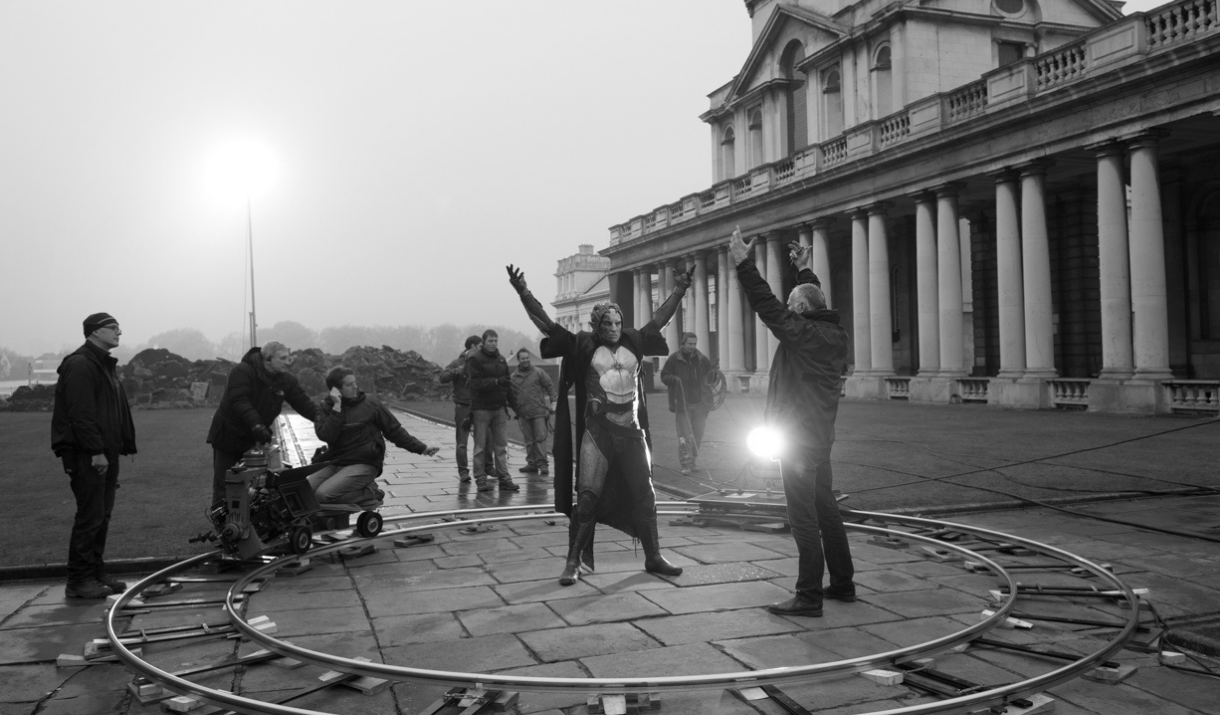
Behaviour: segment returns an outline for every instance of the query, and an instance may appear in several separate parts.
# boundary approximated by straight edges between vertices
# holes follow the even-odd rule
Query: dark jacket
[[[457,358],[450,362],[440,374],[439,379],[441,383],[452,383],[452,398],[455,404],[469,406],[471,401],[471,393],[468,383],[466,372],[466,360],[464,356],[466,351],[464,351]]]
[[[814,311],[798,314],[791,311],[773,295],[770,288],[759,274],[753,261],[748,259],[737,266],[738,279],[751,307],[779,342],[771,364],[766,409],[766,423],[784,433],[786,441],[807,447],[830,448],[834,440],[834,427],[841,390],[841,378],[845,368],[848,350],[848,334],[840,325],[838,312],[833,310]],[[798,283],[816,283],[816,276],[805,268],[798,274]]]
[[[339,412],[333,410],[334,401],[329,395],[323,402],[323,413],[316,423],[315,430],[317,436],[328,444],[324,457],[325,461],[341,466],[364,464],[374,465],[380,470],[383,465],[386,448],[385,437],[401,448],[417,454],[423,454],[427,448],[425,444],[408,433],[398,420],[376,399],[361,392],[354,400],[342,399]]]
[[[510,369],[504,356],[499,353],[489,354],[480,347],[467,361],[467,373],[468,383],[471,394],[471,410],[495,410],[510,406],[516,409],[516,404],[511,389]]]
[[[697,351],[692,359],[687,359],[684,353],[680,350],[668,357],[661,373],[662,382],[668,386],[669,406],[670,412],[685,412],[687,406],[706,405],[706,392],[707,376],[712,371],[711,361],[701,352]]]
[[[244,452],[256,444],[255,427],[260,424],[269,429],[286,401],[301,415],[314,422],[318,416],[318,408],[300,386],[296,377],[287,373],[272,375],[265,370],[260,347],[249,350],[229,374],[224,395],[214,415],[206,441],[218,449],[235,454]]]
[[[107,352],[87,342],[83,346],[64,358],[59,367],[51,427],[52,447],[57,456],[68,450],[90,454],[130,455],[137,453],[134,425],[125,392],[115,370],[118,361]]]
[[[549,416],[556,394],[553,382],[544,370],[531,365],[528,371],[523,371],[519,368],[512,372],[511,377],[513,394],[517,407],[518,416],[529,419]]]

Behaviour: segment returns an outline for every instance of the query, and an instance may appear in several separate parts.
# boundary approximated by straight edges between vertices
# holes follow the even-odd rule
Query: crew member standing
[[[512,386],[516,399],[518,421],[527,449],[527,464],[518,471],[522,473],[548,475],[549,469],[547,456],[548,418],[554,413],[555,391],[554,385],[548,374],[540,368],[533,367],[528,349],[522,347],[517,353],[517,369],[511,374]]]
[[[84,320],[85,344],[62,360],[59,367],[51,429],[52,447],[70,478],[70,484],[77,505],[69,546],[67,583],[64,594],[68,598],[101,598],[126,590],[126,584],[107,575],[103,558],[119,477],[119,456],[136,454],[134,425],[125,393],[115,369],[117,361],[109,352],[119,345],[122,332],[116,319],[106,313],[95,313]]]
[[[710,408],[705,389],[708,376],[712,370],[711,361],[697,349],[697,336],[692,333],[684,333],[680,350],[668,357],[661,373],[662,382],[668,386],[669,408],[675,415],[679,446],[681,470],[684,475],[690,475],[697,467],[697,459]]]
[[[845,369],[849,335],[840,325],[838,311],[829,310],[818,280],[812,269],[812,250],[795,244],[790,247],[790,258],[799,271],[796,286],[789,295],[786,308],[773,294],[749,257],[753,242],[745,243],[738,228],[731,238],[729,252],[736,266],[738,279],[751,308],[779,341],[771,365],[765,415],[769,427],[780,432],[785,449],[781,456],[788,517],[798,549],[798,574],[794,598],[768,606],[767,610],[778,615],[821,616],[824,598],[850,602],[855,601],[854,568],[845,529],[833,492],[830,453],[834,441],[841,377]],[[825,571],[829,571],[829,586],[824,590],[821,583]]]

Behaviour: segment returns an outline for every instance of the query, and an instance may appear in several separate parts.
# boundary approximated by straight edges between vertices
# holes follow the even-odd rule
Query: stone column
[[[642,305],[643,301],[642,272],[642,268],[635,268],[633,272],[633,325],[640,328],[646,321],[641,320],[643,313]]]
[[[658,279],[658,297],[659,303],[664,303],[668,298],[674,287],[674,265],[671,259],[661,261]],[[671,352],[675,349],[675,339],[679,317],[677,310],[667,326],[663,326],[662,332],[667,342]],[[667,357],[661,357],[660,362],[662,367]]]
[[[1046,379],[1054,378],[1057,374],[1054,362],[1053,311],[1051,288],[1049,245],[1045,209],[1044,189],[1046,165],[1040,161],[1021,167],[1021,246],[1025,323],[1026,368],[1025,376],[1029,378]]]
[[[828,308],[835,308],[832,296],[832,279],[828,248],[828,231],[831,220],[830,218],[820,218],[810,222],[811,236],[811,245],[813,253],[813,269],[821,283],[821,287],[826,299]]]
[[[708,253],[700,251],[691,256],[695,267],[693,289],[695,293],[693,303],[695,311],[694,330],[698,340],[699,349],[706,353],[710,352],[708,281],[706,262]]]
[[[730,363],[729,332],[729,324],[728,313],[730,300],[737,298],[729,292],[729,261],[727,248],[720,248],[715,251],[717,263],[717,281],[716,285],[717,297],[717,335],[719,362],[719,366],[722,371],[734,369]]]
[[[916,218],[915,224],[916,234],[917,302],[919,349],[919,377],[929,377],[938,374],[940,370],[940,319],[938,297],[937,226],[933,203],[936,197],[928,193],[922,193],[915,196]]]
[[[1018,211],[1017,186],[1013,173],[1003,172],[996,175],[996,219],[997,275],[1000,352],[1000,364],[999,377],[1018,378],[1024,375],[1026,354],[1025,350],[1024,303],[1021,269],[1021,253]]]
[[[769,339],[770,334],[766,327],[753,311],[750,312],[754,319],[755,335],[755,377],[759,376],[768,371],[770,362]],[[754,246],[754,260],[761,276],[769,282],[769,266],[766,259],[766,243],[765,236],[760,236]]]
[[[937,188],[937,236],[938,302],[940,337],[939,349],[941,374],[948,377],[957,377],[965,374],[964,357],[964,318],[962,265],[959,227],[961,223],[958,211],[957,199],[958,185],[946,185]]]
[[[745,370],[744,321],[742,299],[736,268],[727,254],[727,248],[722,251],[722,257],[726,265],[726,289],[723,295],[723,299],[726,305],[728,332],[727,342],[728,354],[728,366],[731,373],[739,375]],[[738,386],[731,384],[735,392]]]
[[[787,266],[787,261],[783,239],[781,234],[776,231],[767,235],[768,272],[767,280],[772,292],[781,302],[786,303],[787,296],[784,292],[784,276]],[[768,331],[769,337],[770,353],[773,353],[777,340]]]
[[[1136,137],[1130,144],[1131,185],[1130,262],[1131,297],[1133,316],[1133,340],[1134,376],[1139,379],[1150,380],[1170,379],[1166,274],[1162,215],[1156,142],[1160,137],[1150,133]]]
[[[637,318],[637,327],[641,327],[652,319],[653,314],[652,283],[652,266],[645,266],[640,269],[640,311]]]
[[[1130,278],[1126,194],[1124,175],[1124,153],[1122,144],[1110,143],[1097,148],[1097,197],[1099,256],[1102,368],[1098,378],[1114,380],[1128,379],[1133,375]]]
[[[854,375],[861,376],[870,375],[873,371],[871,343],[868,231],[868,215],[863,211],[859,211],[851,215],[852,225],[852,270],[853,319]]]
[[[869,287],[872,364],[873,370],[880,375],[893,375],[893,366],[890,266],[888,258],[887,231],[885,212],[889,205],[882,201],[868,207]]]

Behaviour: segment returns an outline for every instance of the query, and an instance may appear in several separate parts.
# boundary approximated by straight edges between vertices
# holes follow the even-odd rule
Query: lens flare
[[[772,460],[777,459],[781,450],[782,444],[779,433],[765,425],[756,428],[750,432],[747,438],[747,445],[751,452],[757,456]]]

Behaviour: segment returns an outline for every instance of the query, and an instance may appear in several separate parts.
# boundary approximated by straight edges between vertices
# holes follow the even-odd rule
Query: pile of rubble
[[[312,398],[320,399],[326,395],[325,376],[330,367],[341,364],[354,369],[361,390],[381,397],[411,400],[440,400],[449,397],[449,387],[439,383],[440,366],[428,361],[414,351],[403,352],[387,346],[350,348],[340,356],[327,355],[315,348],[294,352],[290,370]],[[222,359],[190,361],[165,349],[146,349],[117,369],[126,393],[133,406],[149,408],[217,405],[223,395],[228,375],[236,363]],[[0,411],[51,411],[54,403],[54,384],[18,388],[7,402],[0,402]]]

